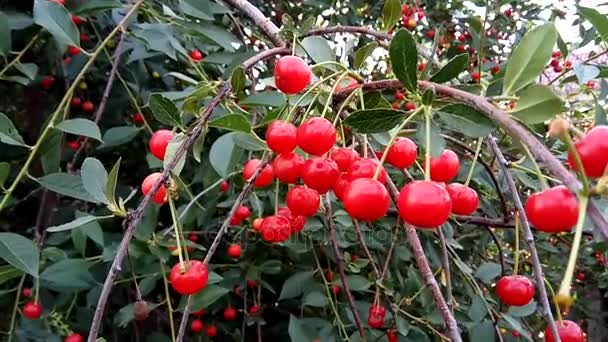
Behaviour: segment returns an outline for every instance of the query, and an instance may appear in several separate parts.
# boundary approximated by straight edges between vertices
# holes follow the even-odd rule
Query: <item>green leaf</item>
[[[141,129],[136,127],[130,126],[119,126],[117,127],[113,127],[104,132],[103,139],[102,139],[104,143],[97,148],[101,150],[107,149],[127,143],[134,139],[139,133]]]
[[[189,94],[185,99],[183,105],[183,111],[193,112],[197,111],[198,102],[203,98],[209,95],[215,87],[212,83],[200,82],[192,93]]]
[[[110,9],[117,8],[122,6],[120,2],[116,0],[90,0],[85,2],[76,2],[77,6],[73,11],[74,14],[82,15],[87,14],[91,14]]]
[[[437,124],[431,121],[430,130],[431,154],[433,157],[437,157],[441,155],[445,148],[446,144],[445,139],[441,135],[440,129]],[[422,148],[426,151],[426,130],[424,122],[421,122],[418,127],[416,134],[416,138]]]
[[[485,283],[490,283],[497,277],[501,274],[501,268],[499,264],[491,262],[485,262],[479,266],[475,274],[475,276],[481,280]]]
[[[239,66],[232,71],[231,82],[231,87],[234,94],[238,94],[244,90],[246,83],[246,75],[243,66]]]
[[[319,63],[329,61],[335,61],[336,57],[330,46],[326,39],[319,36],[311,36],[305,38],[301,41],[301,45],[314,62]]]
[[[208,130],[206,126],[199,136],[195,141],[192,147],[192,153],[195,160],[200,163],[201,161],[201,155],[204,150],[205,146],[204,144],[206,136]]]
[[[430,82],[443,83],[449,81],[456,77],[468,67],[469,61],[469,55],[465,53],[466,54],[461,54],[454,57],[443,67],[430,78]]]
[[[81,177],[65,173],[52,173],[54,174],[49,174],[38,179],[39,184],[44,187],[59,194],[94,203],[98,203],[99,202],[86,191],[82,182]]]
[[[26,146],[21,136],[11,121],[4,113],[0,112],[0,142],[10,145],[17,146]]]
[[[109,174],[106,184],[104,192],[106,197],[111,204],[116,204],[115,195],[115,191],[118,179],[118,174],[121,162],[121,158],[119,158],[114,165]]]
[[[488,312],[485,305],[484,301],[483,297],[482,299],[479,295],[474,295],[472,299],[472,302],[470,308],[469,306],[468,315],[474,322],[480,322],[487,316]]]
[[[215,284],[220,282],[224,279],[220,275],[212,271],[211,270],[208,274],[208,284]]]
[[[259,269],[262,273],[269,274],[279,274],[281,270],[282,262],[279,260],[268,260],[259,265]]]
[[[169,164],[174,157],[179,147],[187,138],[186,134],[180,133],[174,135],[168,145],[166,150],[165,157],[163,161],[163,168],[169,168]],[[181,158],[178,161],[175,167],[171,171],[172,174],[179,176],[185,164],[186,158],[186,153],[185,152]]]
[[[439,118],[448,128],[474,138],[486,136],[496,128],[492,121],[484,114],[477,110],[464,104],[457,103],[455,104],[450,104],[439,109]]]
[[[102,203],[108,204],[109,200],[105,193],[105,189],[108,179],[108,175],[102,163],[95,158],[87,157],[83,163],[81,169],[81,175],[83,186],[88,193],[99,202]]]
[[[212,21],[214,18],[210,10],[209,3],[204,1],[190,0],[179,0],[179,7],[181,11],[190,16],[194,17],[208,21]]]
[[[384,97],[380,91],[376,91],[372,92],[365,92],[364,97],[365,109],[373,109],[384,108],[391,109],[392,107],[391,103]]]
[[[354,55],[353,64],[354,69],[360,69],[364,64],[366,59],[377,49],[379,45],[377,42],[374,41],[367,44],[355,51]]]
[[[374,109],[368,109],[355,111],[344,120],[344,124],[361,133],[374,133],[385,132],[399,125],[405,118],[405,112],[391,109],[378,108]]]
[[[92,121],[87,119],[79,118],[61,121],[56,127],[59,130],[68,133],[76,135],[89,137],[102,142],[101,132],[98,126]]]
[[[240,158],[242,151],[236,144],[234,140],[234,132],[223,135],[217,139],[210,148],[209,155],[209,161],[214,170],[223,178],[227,177],[232,172]]]
[[[96,221],[98,217],[91,215],[86,215],[69,222],[61,225],[48,227],[47,230],[49,232],[57,232],[71,230],[82,226],[89,223]]]
[[[303,292],[306,287],[309,286],[311,281],[313,280],[314,272],[310,271],[300,272],[294,274],[285,280],[280,295],[279,300],[294,298],[300,296]]]
[[[192,307],[192,312],[194,312],[204,308],[207,308],[221,298],[231,291],[221,286],[215,285],[208,285],[202,290],[193,296]],[[179,311],[182,311],[185,306],[185,300],[180,301]],[[181,298],[185,299],[188,297],[184,296]]]
[[[257,106],[276,107],[282,107],[286,102],[285,97],[283,94],[276,91],[269,91],[267,92],[263,92],[251,95],[241,101],[240,100],[240,104],[245,105]]]
[[[558,48],[563,56],[568,56],[569,51],[567,46],[565,42],[563,40],[561,36],[558,31],[557,44]]]
[[[435,93],[434,89],[430,88],[424,91],[422,95],[422,103],[427,106],[431,106],[435,97]]]
[[[8,178],[8,177],[10,173],[10,164],[6,162],[0,162],[0,187],[2,187]]]
[[[522,38],[513,51],[507,63],[503,84],[503,95],[511,95],[516,93],[534,81],[545,68],[551,57],[552,52],[557,39],[557,32],[553,23],[547,23],[530,31]]]
[[[508,314],[514,317],[526,317],[531,315],[535,313],[537,309],[537,305],[536,301],[532,300],[531,302],[524,306],[518,306],[520,307],[513,306],[509,307]]]
[[[54,1],[42,0],[34,0],[33,15],[34,22],[49,31],[59,43],[76,46],[80,46],[79,32],[77,27],[73,22],[70,12],[62,5]]]
[[[600,14],[597,10],[590,8],[583,7],[579,6],[578,10],[583,17],[590,22],[597,31],[605,43],[608,43],[608,19],[605,14]]]
[[[469,342],[480,342],[495,341],[495,331],[494,326],[491,321],[487,320],[483,322],[473,326],[469,329],[469,333],[470,337]]]
[[[41,286],[59,292],[73,292],[92,288],[97,283],[89,271],[91,265],[88,261],[81,259],[64,259],[47,267],[40,275],[41,282]]]
[[[382,18],[383,22],[383,29],[387,32],[391,30],[397,23],[400,18],[402,13],[400,0],[386,0],[383,7],[383,14]]]
[[[150,96],[148,104],[153,113],[154,117],[160,122],[164,124],[172,127],[176,126],[178,127],[181,125],[179,113],[178,109],[172,101],[163,95],[159,93],[155,93]]]
[[[247,133],[251,132],[251,127],[248,120],[243,116],[239,114],[230,114],[215,119],[208,122],[209,127],[213,127],[218,128],[225,129],[233,131],[239,131]]]
[[[231,52],[235,51],[235,50],[232,44],[241,44],[238,38],[224,28],[219,26],[208,24],[198,25],[194,27],[198,32],[208,38],[226,51]]]
[[[262,151],[267,149],[267,146],[265,142],[252,133],[237,132],[233,132],[234,137],[234,141],[236,145],[246,150],[253,151]]]
[[[0,12],[0,55],[7,56],[10,50],[12,45],[11,34],[11,29],[9,25],[8,16],[2,12]]]
[[[116,314],[113,319],[113,324],[121,328],[125,328],[130,322],[134,320],[134,304],[128,304],[120,309]],[[147,302],[148,310],[151,311],[155,309],[160,306],[160,304],[152,303]],[[151,337],[153,335],[146,335],[146,341],[153,341]],[[164,340],[153,340],[159,342]]]
[[[317,291],[313,291],[305,295],[302,300],[302,305],[304,305],[316,307],[323,307],[328,306],[329,302],[326,296],[322,293]]]
[[[20,71],[20,72],[31,80],[35,80],[38,71],[38,67],[36,64],[30,63],[19,63],[15,65],[15,68]]]
[[[38,277],[39,269],[39,249],[32,241],[20,235],[13,233],[0,233],[0,258],[4,260],[16,268],[35,277]]]
[[[530,124],[541,123],[554,117],[558,113],[562,112],[564,110],[563,101],[554,93],[550,87],[542,85],[535,84],[528,87],[519,93],[520,96],[515,108],[509,113],[525,123]]]
[[[533,341],[529,333],[528,332],[521,324],[517,319],[507,314],[501,316],[501,318],[505,320],[512,328],[518,332],[525,338],[530,341]]]
[[[290,315],[288,330],[289,337],[292,342],[308,342],[312,341],[315,337],[310,335],[311,329],[304,326],[303,321],[299,319],[292,315]]]
[[[417,92],[417,48],[415,40],[410,33],[405,30],[400,29],[395,35],[391,41],[389,51],[390,59],[395,76],[399,79],[407,90],[411,92]]]
[[[348,275],[346,280],[347,282],[348,287],[353,291],[364,291],[368,289],[371,285],[370,281],[366,278],[362,276],[358,275]]]
[[[3,265],[1,266],[0,267],[0,285],[4,284],[5,283],[22,275],[23,273],[18,269],[10,265]]]

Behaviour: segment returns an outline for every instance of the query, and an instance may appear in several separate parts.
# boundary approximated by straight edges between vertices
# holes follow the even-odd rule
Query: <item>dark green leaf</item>
[[[48,267],[40,274],[41,282],[41,286],[60,292],[71,292],[89,289],[93,287],[96,283],[88,269],[92,266],[88,261],[80,259],[65,259],[53,264]]]
[[[595,107],[595,124],[598,125],[606,125],[607,122],[606,113],[602,106],[599,102],[596,102]],[[2,181],[0,176],[0,186],[2,185]]]
[[[181,133],[174,135],[168,145],[166,150],[165,155],[163,162],[163,168],[169,168],[169,164],[175,156],[179,147],[187,138],[185,134]],[[177,162],[171,171],[175,176],[179,176],[185,164],[186,157],[186,153],[184,153]]]
[[[395,317],[395,321],[399,334],[406,336],[408,335],[410,329],[410,325],[407,320],[400,316],[396,316],[398,317]]]
[[[518,332],[525,338],[530,341],[533,341],[529,333],[528,332],[521,324],[517,319],[507,314],[501,316],[512,328]]]
[[[83,163],[81,169],[81,175],[83,186],[88,193],[99,202],[107,204],[109,200],[105,193],[105,189],[108,179],[108,175],[102,163],[95,158],[87,157]]]
[[[20,71],[20,72],[31,80],[35,80],[38,71],[38,67],[36,64],[30,63],[19,63],[15,65],[15,68]]]
[[[301,43],[304,49],[314,62],[319,63],[329,61],[335,61],[336,57],[330,46],[326,39],[319,36],[311,36],[303,39]]]
[[[193,296],[192,307],[192,312],[194,312],[204,308],[208,308],[212,304],[230,292],[231,291],[227,289],[216,285],[208,285],[201,291]],[[183,296],[178,310],[182,311],[185,306],[185,302],[186,296]]]
[[[84,2],[76,2],[77,6],[74,10],[74,14],[80,15],[97,13],[102,11],[120,7],[122,6],[120,2],[116,0],[91,0]]]
[[[72,17],[69,11],[62,5],[55,1],[41,0],[34,0],[33,17],[35,23],[41,26],[51,33],[58,42],[69,45],[80,46],[80,37],[78,29],[72,20]]]
[[[443,83],[449,81],[456,77],[468,67],[469,61],[469,54],[461,54],[452,58],[449,62],[430,78],[430,82]]]
[[[388,32],[396,25],[398,21],[401,17],[402,12],[401,7],[401,2],[398,0],[385,0],[382,19],[383,21],[383,27],[384,31]]]
[[[326,296],[322,293],[318,291],[314,291],[305,295],[302,300],[302,305],[304,305],[316,307],[323,307],[328,306],[329,302]]]
[[[23,273],[18,269],[10,265],[3,265],[1,266],[0,267],[0,285],[4,284],[5,283],[22,275]]]
[[[364,94],[364,98],[365,108],[370,109],[386,108],[391,109],[392,107],[390,102],[383,96],[381,92],[377,91],[373,92],[368,92]]]
[[[379,44],[378,43],[374,41],[367,44],[355,51],[354,55],[353,64],[354,69],[359,69],[364,65],[365,61],[377,48]]]
[[[490,283],[497,277],[501,274],[501,268],[498,264],[491,262],[485,262],[479,266],[475,274],[475,276],[481,280],[485,283]]]
[[[79,118],[61,121],[56,127],[59,130],[68,133],[76,135],[89,137],[102,142],[101,132],[98,126],[92,121],[87,119]]]
[[[374,133],[385,132],[399,125],[405,118],[405,112],[391,109],[383,109],[368,109],[355,111],[344,120],[344,124],[361,133]]]
[[[200,100],[209,95],[214,88],[215,88],[213,84],[204,82],[200,82],[197,86],[195,90],[185,98],[183,106],[183,110],[190,112],[196,112],[198,108],[197,107]]]
[[[370,281],[366,278],[362,276],[358,275],[348,275],[346,280],[349,287],[352,291],[364,291],[368,289],[371,285]]]
[[[305,327],[302,321],[291,314],[290,317],[288,331],[291,342],[308,342],[312,341],[315,337],[314,337],[309,333],[311,332],[310,328]]]
[[[269,92],[264,92],[251,95],[241,101],[240,100],[240,104],[247,105],[258,106],[277,107],[281,107],[285,104],[286,100],[284,95],[276,91],[267,91]]]
[[[49,174],[38,179],[39,184],[44,187],[59,194],[95,203],[99,202],[89,194],[85,189],[81,179],[79,176],[63,173],[52,173],[54,174]]]
[[[438,126],[433,122],[431,122],[430,129],[430,138],[431,146],[430,150],[433,157],[437,157],[441,155],[445,148],[446,144],[445,139],[441,136],[441,132]],[[421,122],[418,127],[416,134],[416,138],[422,148],[423,147],[426,151],[426,130],[424,122]]]
[[[235,50],[232,44],[240,44],[239,39],[230,32],[224,28],[219,26],[208,24],[194,26],[196,30],[201,34],[205,36],[222,48],[226,51],[231,52],[235,51]]]
[[[590,22],[597,31],[605,43],[608,43],[608,19],[605,14],[600,14],[597,10],[590,8],[583,7],[579,6],[578,10],[583,17]]]
[[[0,233],[0,258],[18,269],[31,275],[34,277],[38,277],[39,269],[39,251],[36,245],[30,240],[20,235],[13,233]]]
[[[10,173],[10,164],[6,162],[0,162],[0,187],[3,187]]]
[[[210,10],[209,3],[205,1],[189,0],[179,0],[179,6],[180,10],[186,14],[203,20],[212,21],[214,18]]]
[[[125,328],[134,318],[134,304],[128,304],[120,309],[116,314],[113,319],[113,323],[117,326],[121,328]],[[149,312],[155,309],[160,305],[153,303],[147,303]],[[146,341],[151,342],[150,335],[146,336]]]
[[[474,295],[472,299],[472,302],[470,308],[469,306],[468,315],[474,322],[480,322],[487,316],[488,312],[485,305],[484,301],[483,297],[482,299],[479,295]]]
[[[209,127],[221,128],[233,131],[239,131],[247,133],[251,132],[251,127],[248,120],[243,116],[239,114],[229,114],[212,120],[208,122]]]
[[[285,280],[280,295],[279,300],[286,299],[294,298],[300,296],[303,292],[306,287],[310,285],[310,283],[313,279],[314,272],[310,271],[300,272],[294,274]]]
[[[106,149],[127,143],[134,139],[139,133],[141,129],[131,126],[117,126],[109,129],[105,132],[102,139],[104,143],[97,148],[101,150]]]
[[[234,139],[234,132],[223,135],[217,139],[210,148],[209,155],[209,161],[214,170],[223,178],[227,177],[235,168],[242,152],[237,146]]]
[[[410,33],[405,30],[401,29],[395,35],[391,41],[389,49],[390,60],[396,77],[401,81],[403,85],[408,91],[415,92],[417,91],[417,48],[415,40]]]
[[[115,204],[115,191],[118,179],[118,174],[121,162],[121,158],[119,158],[114,165],[110,172],[108,176],[108,180],[107,180],[104,192],[106,196],[110,203]]]
[[[246,83],[246,77],[244,68],[241,66],[239,66],[233,70],[231,78],[231,87],[234,94],[238,94],[244,90]]]
[[[495,340],[495,332],[494,327],[491,321],[485,321],[474,326],[469,329],[470,338],[470,342],[486,342]]]
[[[506,95],[511,95],[516,93],[534,81],[545,68],[551,57],[553,49],[557,39],[557,31],[553,23],[548,23],[528,31],[516,46],[507,62],[503,86],[503,93]]]
[[[426,89],[423,94],[422,97],[422,103],[425,105],[430,106],[432,103],[434,99],[435,95],[434,89],[430,88],[432,89]]]
[[[11,34],[11,29],[9,25],[8,16],[2,12],[0,12],[0,55],[7,56],[10,50],[12,45]]]
[[[26,146],[21,136],[9,118],[4,114],[0,111],[0,142],[11,145],[18,146]]]
[[[160,122],[167,125],[171,126],[175,126],[179,127],[181,124],[178,110],[174,103],[171,100],[159,93],[155,93],[150,96],[149,102],[149,106],[152,111],[155,118]]]
[[[495,130],[493,122],[482,113],[475,109],[464,104],[456,103],[458,104],[450,104],[441,108],[439,111],[440,120],[445,123],[448,128],[474,138],[485,136]]]
[[[558,31],[557,41],[557,45],[563,57],[568,56],[569,50],[568,52],[568,48],[566,44],[563,40],[561,36]]]
[[[96,221],[98,217],[91,215],[86,215],[69,222],[61,225],[48,227],[47,230],[49,232],[57,232],[71,230],[82,226],[89,223]]]
[[[282,264],[280,260],[268,260],[259,266],[259,270],[263,273],[268,274],[278,274],[280,273]]]
[[[234,137],[234,141],[236,145],[246,150],[255,151],[263,151],[267,149],[267,146],[265,142],[256,136],[252,133],[237,132],[233,132]]]
[[[526,317],[531,315],[535,313],[537,308],[537,304],[534,300],[524,306],[518,306],[520,307],[513,306],[509,307],[508,314],[514,317]]]
[[[516,106],[510,113],[515,117],[528,124],[541,123],[552,118],[564,109],[563,102],[552,90],[551,88],[547,86],[534,84],[528,87],[518,94],[520,96]]]

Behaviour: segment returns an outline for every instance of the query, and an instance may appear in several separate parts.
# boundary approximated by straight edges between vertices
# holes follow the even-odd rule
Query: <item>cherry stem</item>
[[[354,92],[351,92],[345,100],[344,100],[336,113],[336,117],[333,122],[334,126],[335,126],[339,119],[341,114],[344,109],[350,102],[358,93],[357,91],[352,91]]]
[[[367,134],[362,134],[362,138],[363,154],[363,158],[367,158],[368,156],[368,148],[367,150],[368,143]]]
[[[186,268],[184,264],[184,259],[182,253],[182,245],[180,237],[180,224],[179,219],[177,216],[177,212],[170,192],[167,197],[169,202],[171,215],[172,217],[177,248],[179,261],[182,272],[185,272]]]
[[[476,164],[478,158],[483,144],[483,137],[480,137],[478,140],[475,152],[470,169],[469,170],[466,180],[464,184],[466,186],[468,186],[472,178]]]
[[[165,301],[166,301],[169,314],[169,322],[171,330],[172,341],[175,341],[175,331],[173,315],[173,310],[171,302],[171,298],[169,290],[169,285],[167,280],[166,273],[163,262],[161,260],[160,265],[163,280],[165,295]]]
[[[544,175],[540,167],[533,156],[529,150],[526,146],[522,144],[522,146],[525,152],[527,157],[531,160],[534,166],[535,170],[538,180],[541,184],[542,189],[545,190],[549,188],[548,184]]]
[[[557,302],[555,301],[556,295],[552,286],[549,281],[545,278],[543,278],[546,286],[549,290],[553,299],[553,303],[555,307],[556,311],[557,318],[560,325],[562,325],[562,317],[560,308]]]
[[[431,125],[430,111],[425,105],[424,109],[425,119],[425,141],[426,139],[425,148],[425,181],[430,181],[431,178],[430,175],[431,149],[431,137],[430,139]]]
[[[279,205],[278,206],[279,196],[279,181],[280,180],[276,179],[275,186],[274,210],[275,214],[277,214]]]
[[[335,94],[337,89],[340,84],[340,83],[348,74],[348,72],[342,72],[332,87],[332,89],[328,97],[320,117],[324,118],[326,114],[328,109],[331,107],[330,105],[333,98],[333,94]]]
[[[575,268],[582,237],[584,221],[585,221],[587,207],[589,202],[589,198],[585,195],[579,196],[579,214],[578,219],[575,230],[575,234],[565,274],[559,289],[558,295],[569,295],[570,291],[570,287]]]
[[[377,180],[382,170],[382,166],[386,159],[390,149],[394,143],[401,130],[421,111],[423,107],[422,107],[415,111],[402,122],[394,131],[390,139],[385,148],[382,156],[377,165],[373,178],[375,180]]]
[[[517,275],[518,274],[519,262],[519,248],[520,250],[519,241],[519,231],[520,227],[519,216],[516,212],[515,217],[515,243],[514,258],[514,262],[513,275]]]
[[[569,151],[574,157],[577,168],[577,172],[582,181],[583,185],[582,194],[586,196],[590,188],[589,181],[586,176],[584,170],[583,164],[579,154],[574,145],[574,143],[569,133],[567,131],[562,137]]]
[[[289,112],[287,117],[285,120],[289,122],[292,116],[297,110],[297,109],[302,101],[313,91],[324,83],[341,74],[340,72],[337,72],[330,75],[325,78],[320,80],[314,84],[305,92],[300,96]],[[304,114],[303,120],[305,119],[308,113],[308,111]]]

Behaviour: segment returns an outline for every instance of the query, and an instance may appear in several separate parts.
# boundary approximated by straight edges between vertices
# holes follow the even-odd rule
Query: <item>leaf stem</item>
[[[575,233],[573,242],[565,274],[559,289],[558,295],[565,295],[569,296],[571,283],[575,268],[581,241],[586,214],[587,207],[589,202],[589,198],[585,195],[581,195],[579,199],[579,215],[577,223],[575,229]]]
[[[21,278],[19,283],[17,287],[16,296],[11,317],[8,334],[8,338],[7,342],[12,342],[13,332],[14,327],[17,313],[23,286],[25,279],[26,275],[24,274]]]
[[[174,204],[173,199],[169,192],[168,197],[171,215],[172,216],[174,231],[177,247],[179,261],[182,272],[186,272],[186,265],[184,265],[182,242],[180,236],[181,236],[180,231],[180,226],[179,219],[177,215],[177,211]]]
[[[545,190],[549,188],[548,184],[542,171],[540,167],[529,150],[526,146],[522,144],[522,146],[527,156],[532,162],[534,166],[536,174],[538,179],[541,184],[542,189]]]
[[[322,118],[324,118],[327,112],[327,110],[332,106],[330,106],[333,96],[341,82],[348,74],[348,72],[344,72],[342,73],[341,73],[336,81],[332,87],[330,94],[329,94],[321,115]]]
[[[171,304],[171,297],[170,295],[168,282],[166,276],[166,271],[164,265],[162,261],[160,261],[160,266],[162,274],[165,294],[168,309],[169,315],[169,322],[171,330],[172,341],[175,342],[175,332],[173,314],[174,311]]]
[[[32,45],[36,42],[40,35],[40,33],[37,33],[30,41],[15,57],[12,61],[5,65],[5,67],[1,70],[0,71],[0,77],[2,77],[6,71],[8,71],[14,64],[18,63],[25,53],[30,49]]]
[[[483,144],[483,137],[479,137],[478,140],[473,160],[467,176],[466,180],[464,184],[466,186],[468,186],[472,178],[476,164],[478,158]]]
[[[430,181],[431,177],[430,176],[430,172],[431,150],[431,140],[430,136],[431,128],[430,122],[431,120],[430,116],[430,112],[425,105],[424,107],[425,121],[425,169],[424,167],[425,173],[425,181]]]
[[[520,227],[519,216],[516,212],[515,217],[515,243],[514,258],[514,262],[513,275],[517,275],[518,274],[519,262],[519,251],[520,247],[519,242],[519,233]]]

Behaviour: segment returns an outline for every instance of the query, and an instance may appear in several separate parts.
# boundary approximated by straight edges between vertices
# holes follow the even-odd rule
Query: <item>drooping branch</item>
[[[554,320],[546,290],[542,268],[535,245],[534,238],[525,212],[519,194],[518,190],[508,167],[508,163],[504,157],[500,149],[491,135],[488,135],[488,142],[496,156],[511,193],[517,211],[522,224],[524,236],[530,250],[536,284],[539,292],[540,301],[556,341],[560,342],[556,324]]]

